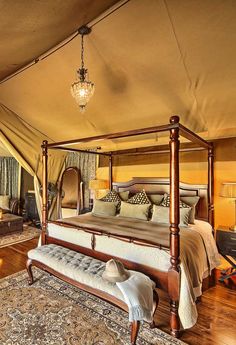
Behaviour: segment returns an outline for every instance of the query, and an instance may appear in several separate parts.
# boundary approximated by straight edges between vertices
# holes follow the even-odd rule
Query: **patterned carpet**
[[[24,225],[23,227],[23,231],[20,233],[15,233],[3,235],[0,236],[0,248],[5,247],[18,243],[26,241],[36,237],[39,237],[40,235],[40,230],[34,227],[28,226],[29,225]]]
[[[118,308],[62,281],[38,269],[34,269],[34,275],[37,279],[35,283],[29,287],[27,283],[27,272],[23,271],[9,277],[0,280],[1,301],[0,342],[1,345],[92,345],[128,345],[130,340],[128,317],[127,313],[122,311]],[[151,330],[145,322],[141,327],[137,343],[137,345],[145,345],[149,344],[164,345],[183,345],[184,343],[157,329]]]

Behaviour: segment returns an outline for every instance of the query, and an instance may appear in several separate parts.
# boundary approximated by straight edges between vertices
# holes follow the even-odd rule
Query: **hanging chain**
[[[81,68],[84,69],[84,35],[81,35]]]

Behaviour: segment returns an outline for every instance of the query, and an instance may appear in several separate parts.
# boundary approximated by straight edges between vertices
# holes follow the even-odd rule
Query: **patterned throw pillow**
[[[108,192],[104,197],[100,199],[101,201],[110,202],[119,202],[120,204],[121,200],[121,199],[116,191],[112,190]]]
[[[164,197],[163,201],[161,202],[160,206],[166,207],[170,207],[170,196],[169,194],[165,194]],[[179,204],[180,208],[190,208],[190,206],[185,203],[184,202],[180,200]]]
[[[144,190],[141,190],[143,191],[137,193],[132,197],[127,200],[128,203],[133,204],[140,204],[138,205],[145,204],[151,204],[149,199],[146,194]]]
[[[112,190],[108,192],[103,198],[99,199],[100,201],[109,202],[117,202],[117,211],[118,213],[120,209],[121,201],[122,201],[119,195],[116,191]]]

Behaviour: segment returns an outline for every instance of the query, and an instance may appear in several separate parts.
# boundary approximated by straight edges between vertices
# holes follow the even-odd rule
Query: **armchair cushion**
[[[0,195],[0,208],[2,208],[4,210],[10,211],[10,197],[7,195]]]

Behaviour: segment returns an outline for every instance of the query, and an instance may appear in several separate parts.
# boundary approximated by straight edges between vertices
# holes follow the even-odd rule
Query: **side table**
[[[220,254],[229,262],[231,266],[230,271],[227,275],[225,271],[222,271],[222,274],[219,280],[222,281],[236,275],[236,265],[232,258],[236,260],[236,232],[231,230],[227,227],[223,226],[219,226],[217,229],[216,234],[216,243]]]

